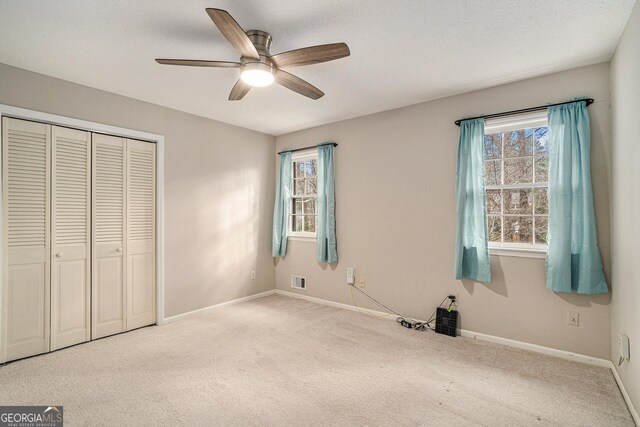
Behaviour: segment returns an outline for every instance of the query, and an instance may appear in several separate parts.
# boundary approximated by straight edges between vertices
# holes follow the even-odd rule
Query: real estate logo
[[[0,427],[63,427],[63,406],[0,406]]]

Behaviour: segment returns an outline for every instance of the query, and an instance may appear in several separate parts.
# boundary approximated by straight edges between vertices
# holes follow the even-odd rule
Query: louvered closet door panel
[[[155,314],[155,148],[155,144],[127,139],[127,228],[128,232],[127,253],[127,330],[156,323]]]
[[[4,245],[5,249],[3,287],[3,301],[4,355],[0,354],[0,361],[12,360],[49,351],[50,315],[50,220],[49,216],[50,210],[49,196],[50,192],[50,126],[43,124],[7,118],[2,118],[3,166]]]
[[[90,324],[90,225],[91,133],[77,130],[53,126],[51,131],[52,135],[52,190],[51,199],[52,233],[51,316],[51,349],[53,350],[90,340],[91,329]]]
[[[97,134],[93,134],[92,165],[93,189],[92,204],[93,226],[92,243],[93,247],[92,256],[92,340],[126,330],[125,241],[126,225],[125,221],[126,203],[126,139]]]

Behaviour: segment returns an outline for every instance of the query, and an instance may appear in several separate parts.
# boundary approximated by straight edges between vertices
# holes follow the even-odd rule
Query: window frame
[[[547,115],[546,111],[504,117],[485,121],[484,136],[502,132],[506,132],[531,128],[548,127]],[[504,242],[487,242],[490,255],[535,258],[547,258],[548,244]],[[548,181],[543,183],[538,182],[511,184],[485,185],[485,198],[487,190],[501,190],[501,213],[502,223],[501,232],[504,239],[504,191],[511,189],[532,189],[534,199],[536,189],[545,188],[548,192],[549,185]],[[504,153],[504,140],[501,146],[501,154],[500,158],[502,162],[501,173],[501,182],[504,182]],[[532,148],[532,177],[535,182],[535,144]],[[536,215],[534,207],[531,215],[522,215],[533,218],[541,215]],[[534,220],[532,234],[535,243],[535,218]],[[489,214],[487,209],[487,219],[491,216],[499,216]],[[483,150],[483,166],[486,161]],[[518,216],[517,214],[506,216]],[[517,157],[525,158],[530,156]],[[506,157],[510,159],[514,157]]]
[[[317,232],[309,232],[305,231],[299,232],[293,231],[293,225],[291,219],[295,214],[293,205],[295,186],[295,180],[294,176],[295,162],[300,161],[318,159],[317,148],[308,150],[292,153],[291,162],[291,188],[290,207],[291,211],[288,216],[287,223],[287,239],[291,240],[308,241],[316,241]],[[317,194],[315,195],[304,195],[300,197],[311,198],[316,199],[316,230],[317,228]]]

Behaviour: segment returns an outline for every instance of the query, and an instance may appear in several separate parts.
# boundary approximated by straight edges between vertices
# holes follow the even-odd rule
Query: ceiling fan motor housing
[[[258,52],[260,56],[271,56],[270,52],[270,48],[272,43],[272,36],[268,33],[264,31],[258,30],[249,30],[245,32],[253,44]]]
[[[260,30],[249,30],[245,32],[256,49],[260,57],[259,59],[241,57],[240,62],[243,66],[243,70],[247,64],[256,64],[251,67],[253,68],[260,69],[274,74],[274,65],[269,58],[271,56],[270,49],[272,42],[272,36],[267,32]]]

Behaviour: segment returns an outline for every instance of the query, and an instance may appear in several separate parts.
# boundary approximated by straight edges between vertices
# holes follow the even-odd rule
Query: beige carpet
[[[66,425],[244,425],[376,425],[447,425],[528,426],[532,425],[629,426],[634,425],[610,370],[465,338],[453,338],[405,329],[392,322],[283,296],[272,296],[216,310],[200,316],[161,327],[146,328],[0,367],[0,404],[64,405]]]

